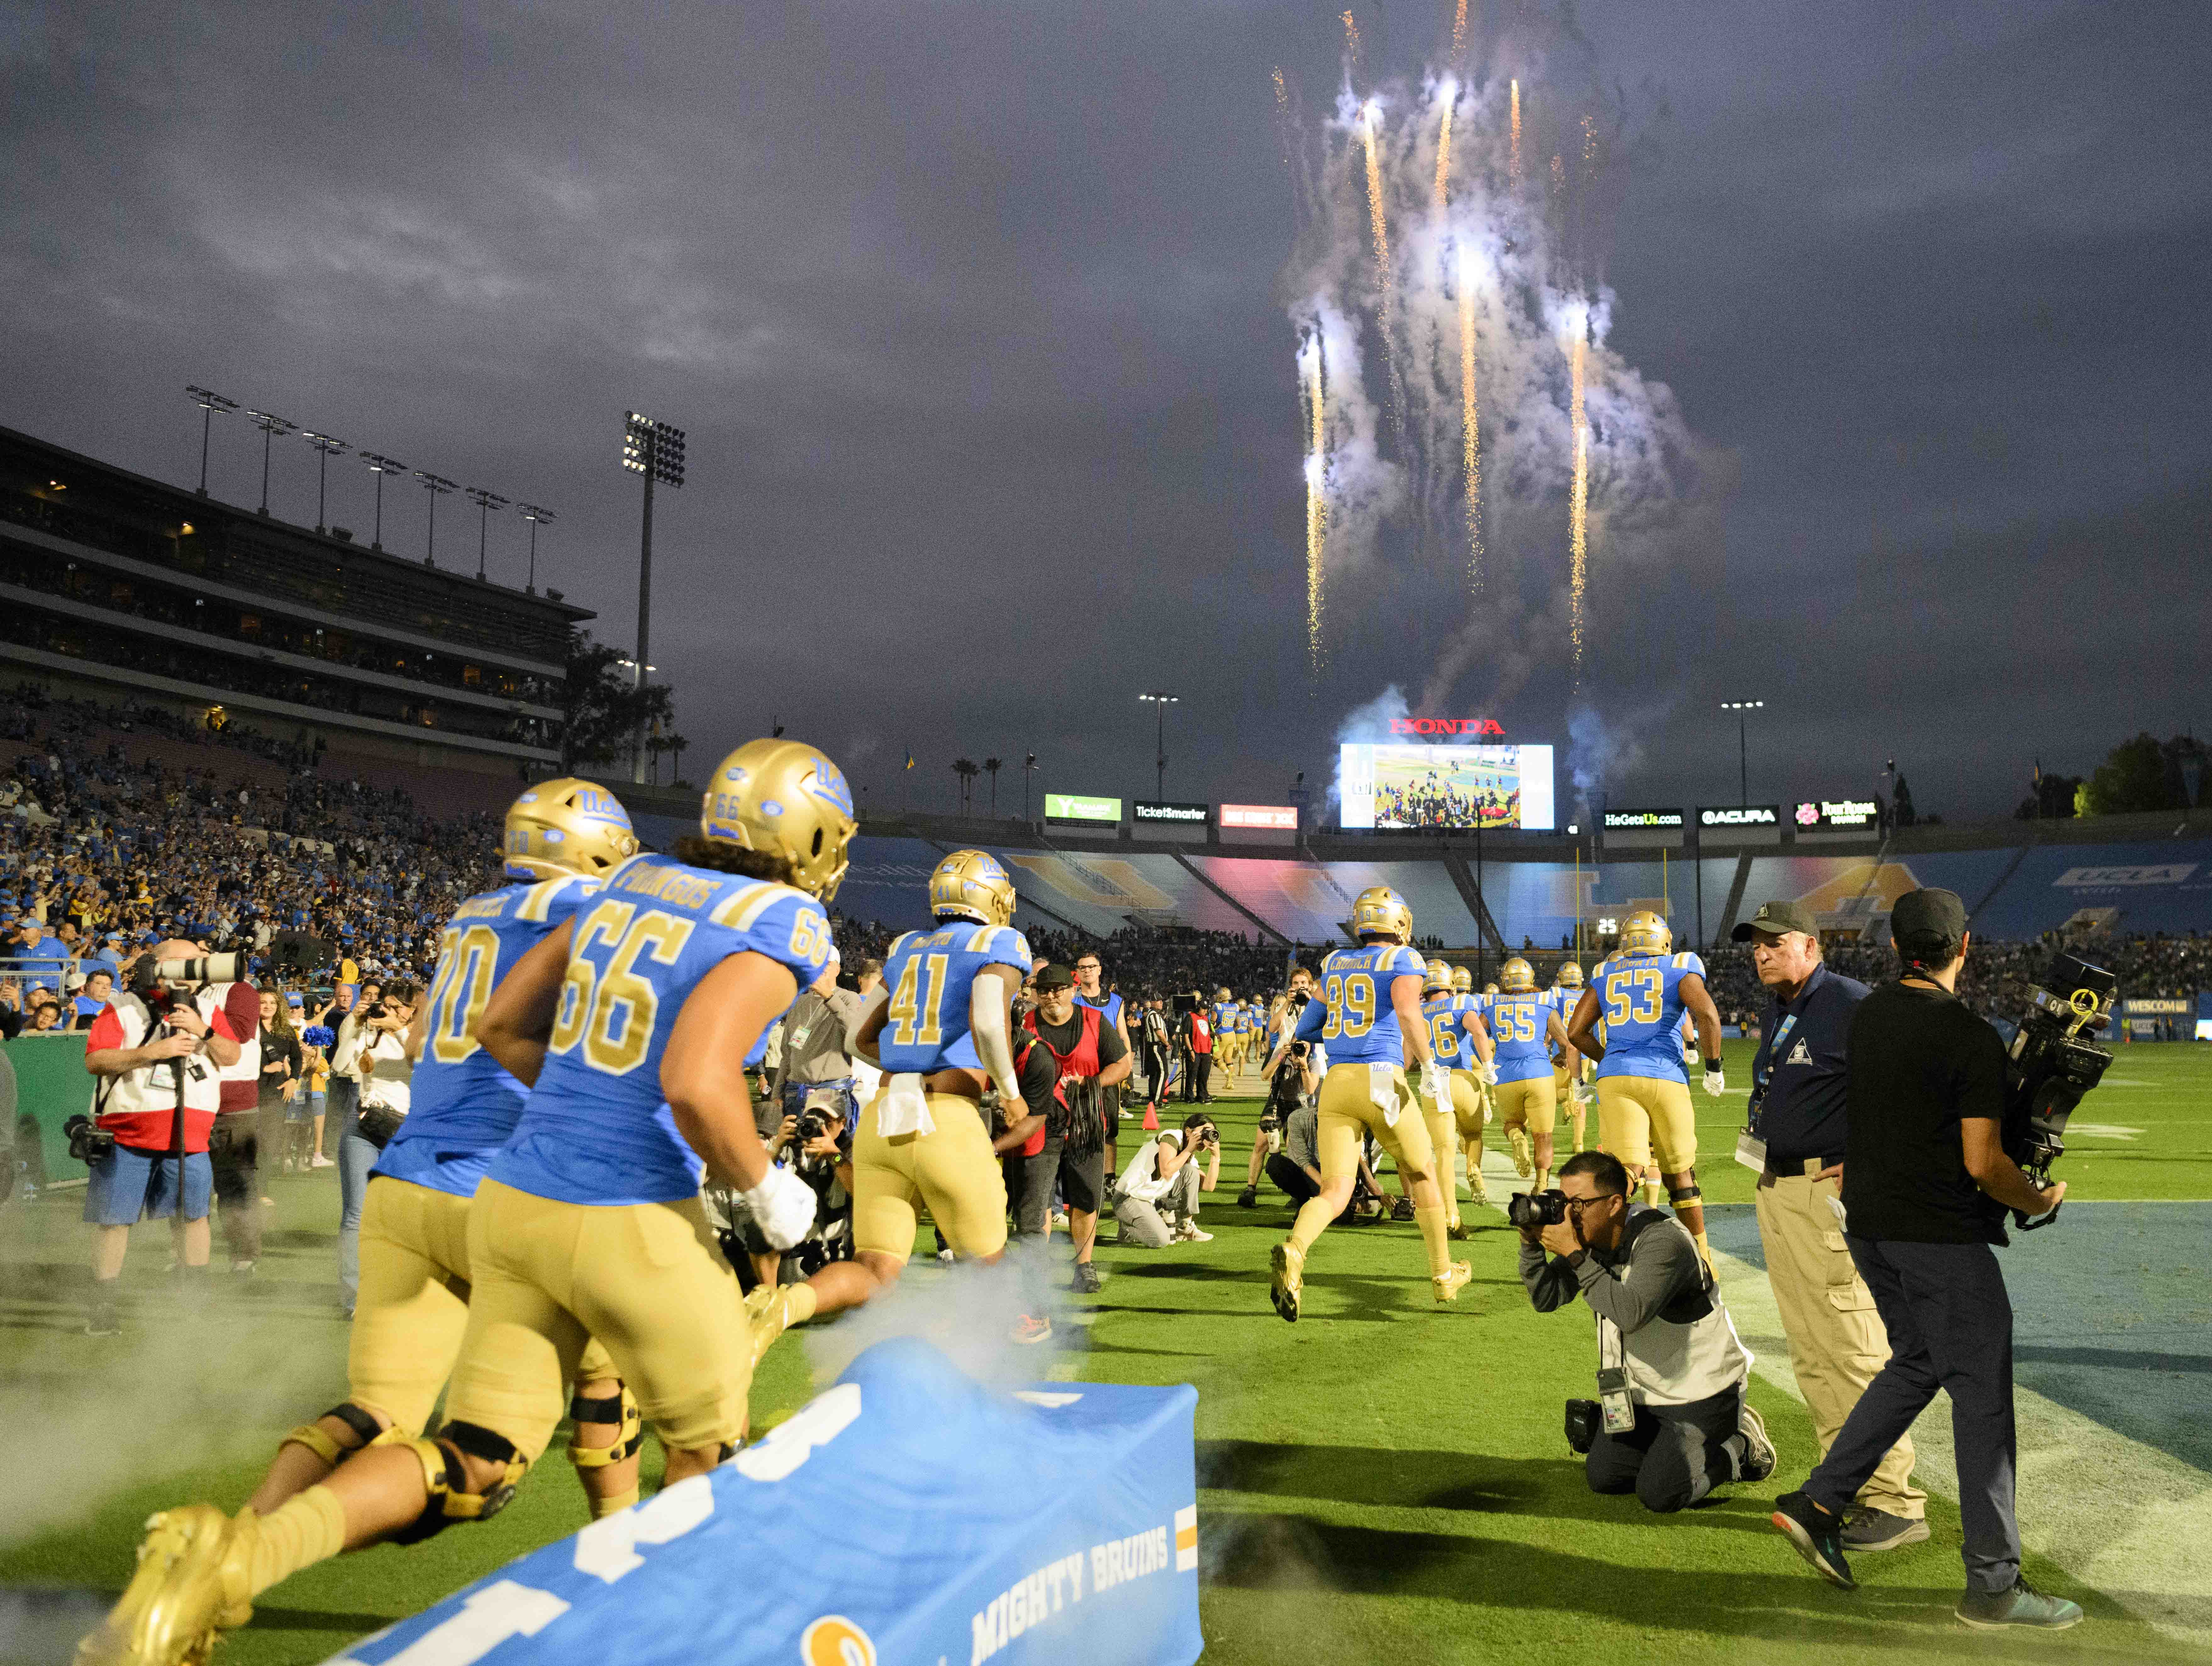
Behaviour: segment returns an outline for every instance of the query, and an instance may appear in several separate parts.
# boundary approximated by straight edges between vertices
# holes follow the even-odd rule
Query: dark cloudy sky
[[[0,11],[5,103],[0,421],[178,482],[198,466],[192,380],[419,466],[555,508],[540,571],[626,641],[633,625],[635,490],[617,460],[626,405],[688,427],[692,483],[658,516],[655,660],[674,679],[694,771],[776,715],[842,760],[876,805],[946,803],[953,757],[1041,753],[1050,787],[1150,792],[1149,685],[1176,689],[1169,794],[1276,801],[1294,769],[1320,770],[1346,710],[1425,670],[1421,621],[1400,654],[1340,654],[1317,689],[1304,675],[1298,410],[1278,277],[1291,250],[1292,198],[1269,116],[1276,64],[1321,107],[1338,75],[1333,3],[356,6],[71,2]],[[1577,74],[1620,89],[1635,151],[1607,268],[1620,298],[1612,341],[1741,470],[1722,550],[1678,584],[1620,594],[1597,550],[1592,696],[1618,747],[1606,783],[1614,802],[1733,801],[1736,739],[1714,704],[1739,691],[1768,700],[1751,752],[1755,799],[1862,790],[1894,753],[1927,808],[1956,818],[2008,811],[2031,763],[2080,769],[2136,728],[2212,730],[2202,579],[2211,492],[2203,321],[2212,298],[2212,9],[2193,6],[1593,2],[1578,8]],[[1375,74],[1415,74],[1449,25],[1448,4],[1358,9]],[[1478,666],[1449,713],[1498,714],[1516,739],[1566,740],[1567,686],[1559,661],[1490,714]],[[258,447],[239,419],[216,429],[215,489],[254,502]],[[313,523],[313,455],[295,441],[279,452],[276,511]],[[334,518],[367,532],[368,477],[351,458],[333,471]],[[422,493],[387,501],[386,545],[419,547]],[[494,545],[495,574],[520,581],[520,522]]]

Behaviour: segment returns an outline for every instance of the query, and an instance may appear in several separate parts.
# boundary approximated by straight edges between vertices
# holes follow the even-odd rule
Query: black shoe
[[[2015,1626],[2056,1630],[2068,1629],[2081,1621],[2084,1614],[2077,1603],[2036,1591],[2024,1578],[2016,1578],[2014,1585],[2005,1591],[1992,1593],[1967,1591],[1954,1611],[1956,1617],[1971,1627],[1989,1630]]]
[[[1864,1505],[1847,1513],[1840,1540],[1848,1553],[1887,1551],[1929,1540],[1929,1531],[1924,1519],[1903,1517]]]
[[[1258,1197],[1256,1186],[1249,1185],[1239,1193],[1238,1202],[1240,1207],[1248,1208],[1256,1207]]]
[[[1841,1544],[1841,1517],[1821,1509],[1802,1490],[1780,1496],[1771,1518],[1774,1525],[1788,1535],[1802,1557],[1827,1580],[1844,1590],[1856,1590],[1856,1582],[1850,1572]]]
[[[1071,1282],[1071,1290],[1077,1294],[1097,1294],[1103,1289],[1103,1282],[1093,1264],[1089,1262],[1079,1262],[1075,1265]]]

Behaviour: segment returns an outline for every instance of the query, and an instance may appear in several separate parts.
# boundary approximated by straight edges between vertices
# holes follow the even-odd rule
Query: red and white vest
[[[177,1082],[174,1064],[182,1064],[185,1115],[184,1149],[189,1153],[204,1152],[221,1099],[220,1072],[211,1058],[203,1053],[173,1061],[159,1061],[118,1076],[96,1078],[94,1110],[99,1127],[113,1133],[121,1145],[163,1152],[171,1149]],[[135,1049],[161,1031],[141,998],[126,990],[118,991],[87,1033],[87,1054],[110,1049]],[[203,1013],[216,1033],[229,1037],[232,1031],[218,1002],[206,1000]]]

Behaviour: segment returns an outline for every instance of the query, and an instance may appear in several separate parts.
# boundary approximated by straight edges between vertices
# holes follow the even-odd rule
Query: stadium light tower
[[[656,481],[680,489],[685,480],[685,431],[632,410],[625,413],[623,465],[644,477],[635,686],[642,694],[647,671],[650,601],[650,567],[653,488]],[[645,782],[647,725],[641,716],[633,736],[633,782]]]
[[[434,512],[437,497],[457,490],[457,483],[429,472],[418,470],[413,471],[416,478],[422,483],[429,496],[429,514],[424,565],[434,567]]]
[[[249,410],[246,414],[264,434],[264,461],[261,502],[258,511],[264,518],[269,514],[268,502],[270,447],[272,438],[294,432],[295,426],[286,419],[264,411]]]
[[[467,494],[480,508],[479,564],[477,577],[480,581],[485,578],[485,562],[489,511],[494,508],[505,508],[510,501],[484,489],[467,488]]]
[[[372,550],[381,551],[380,532],[381,520],[381,487],[384,477],[388,474],[404,474],[408,472],[407,465],[398,460],[363,450],[358,453],[375,477],[375,507]]]
[[[1739,717],[1740,745],[1740,807],[1747,807],[1747,719],[1746,715],[1750,709],[1763,709],[1764,702],[1758,699],[1720,702],[1721,709],[1735,712]]]
[[[1140,702],[1154,703],[1156,708],[1156,799],[1164,800],[1164,764],[1168,761],[1164,751],[1164,714],[1166,704],[1179,703],[1179,696],[1172,693],[1156,690],[1144,692],[1138,696]]]
[[[208,463],[209,434],[211,416],[216,414],[228,414],[238,410],[238,402],[196,385],[188,385],[186,390],[203,410],[203,453],[199,482],[196,494],[205,498],[208,495],[206,482]]]
[[[535,504],[524,503],[518,505],[520,512],[531,526],[528,577],[525,593],[535,594],[535,550],[538,529],[540,525],[551,523],[556,518],[552,512]]]
[[[319,453],[319,489],[317,532],[326,532],[325,519],[327,461],[331,455],[341,453],[349,448],[346,444],[329,435],[311,431],[303,431],[303,436]]]

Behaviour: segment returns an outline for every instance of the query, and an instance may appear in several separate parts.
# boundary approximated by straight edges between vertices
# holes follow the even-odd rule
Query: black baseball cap
[[[1958,894],[1942,888],[1924,888],[1901,895],[1892,907],[1891,927],[1893,940],[1902,946],[1908,939],[1918,939],[1924,945],[1941,940],[1954,946],[1963,939],[1967,926],[1967,913]]]
[[[1074,979],[1069,969],[1056,964],[1048,964],[1037,970],[1033,986],[1039,991],[1074,987]]]
[[[1777,935],[1794,932],[1818,937],[1818,922],[1812,910],[1796,901],[1774,900],[1762,903],[1753,919],[1736,923],[1731,933],[1732,940],[1741,944],[1756,933]]]

